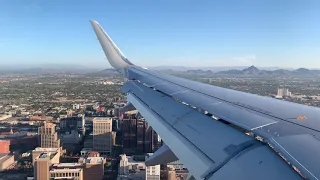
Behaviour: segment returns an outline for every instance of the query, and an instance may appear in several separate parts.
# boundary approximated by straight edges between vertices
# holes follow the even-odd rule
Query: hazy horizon
[[[236,69],[234,70],[240,70],[253,66],[257,67],[258,69],[265,70],[278,70],[276,69],[294,70],[300,68],[304,68],[312,70],[319,70],[320,68],[310,68],[302,67],[294,68],[290,67],[262,66],[257,66],[253,64],[252,65],[246,66],[185,66],[179,65],[173,66],[169,65],[149,66],[145,66],[148,68],[158,70],[194,70],[198,69],[205,70],[211,70],[220,71]],[[11,71],[20,70],[30,70],[40,68],[40,69],[65,70],[82,70],[95,71],[99,71],[107,69],[115,69],[111,66],[107,67],[100,67],[88,66],[76,64],[67,64],[47,63],[49,64],[25,65],[27,64],[23,65],[22,64],[18,65],[14,65],[0,66],[0,71],[7,70]]]

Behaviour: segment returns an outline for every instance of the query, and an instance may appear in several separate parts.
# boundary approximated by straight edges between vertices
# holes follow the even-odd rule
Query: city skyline
[[[317,7],[318,1],[298,2],[293,3],[287,0],[279,2],[273,0],[266,2],[248,0],[241,2],[215,2],[207,1],[200,3],[187,3],[180,1],[171,2],[167,1],[162,2],[136,1],[132,2],[94,1],[77,1],[77,3],[61,1],[43,2],[38,0],[28,1],[1,1],[0,12],[1,19],[5,28],[1,28],[0,35],[0,66],[18,65],[36,65],[40,63],[75,64],[91,68],[104,67],[110,67],[91,29],[89,19],[97,19],[129,59],[143,66],[179,65],[192,66],[246,66],[255,65],[261,67],[267,67],[272,66],[294,68],[320,68],[320,62],[316,60],[320,55],[316,48],[320,46],[318,33],[320,28],[316,22],[320,15]]]
[[[232,1],[149,1],[145,0],[129,1],[96,0],[88,1],[43,1],[39,0],[19,1],[2,0],[0,4],[0,21],[4,28],[0,28],[0,159],[0,179],[33,179],[38,180],[61,179],[93,180],[112,179],[122,180],[135,179],[157,180],[198,179],[305,179],[320,180],[320,174],[316,165],[320,160],[318,155],[320,124],[318,118],[320,114],[320,64],[318,60],[320,43],[320,25],[318,21],[320,14],[318,1],[258,1],[254,0]]]

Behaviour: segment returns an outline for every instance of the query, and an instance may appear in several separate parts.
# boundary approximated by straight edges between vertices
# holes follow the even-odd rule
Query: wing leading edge
[[[144,116],[161,137],[177,158],[179,158],[197,179],[301,179],[301,176],[290,167],[292,165],[299,169],[302,175],[310,179],[320,179],[320,172],[317,165],[320,159],[316,152],[320,147],[319,138],[320,124],[317,118],[320,114],[319,109],[236,91],[208,85],[179,78],[135,66],[128,60],[96,21],[90,21],[102,47],[111,65],[126,77],[128,81],[122,88],[122,92],[127,93],[129,102]],[[254,137],[244,134],[245,131],[263,138],[263,142],[258,141]],[[300,114],[307,117],[307,121],[299,121],[295,120]],[[304,143],[303,148],[298,144]]]

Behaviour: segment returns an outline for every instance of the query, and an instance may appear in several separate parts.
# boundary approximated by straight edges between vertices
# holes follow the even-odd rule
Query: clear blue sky
[[[145,66],[162,65],[205,66],[239,66],[243,65],[320,68],[320,0],[223,0],[219,1],[209,0],[198,1],[184,0],[31,0],[0,0],[0,66],[15,64],[27,65],[52,63],[59,64],[78,64],[93,67],[105,68],[109,66],[93,32],[89,20],[93,19],[98,21],[119,47],[129,60],[137,64]]]

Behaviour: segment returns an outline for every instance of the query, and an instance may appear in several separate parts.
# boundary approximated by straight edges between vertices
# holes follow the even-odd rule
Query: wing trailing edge
[[[174,153],[172,152],[168,146],[164,144],[164,145],[159,148],[145,163],[148,166],[154,166],[154,165],[170,163],[170,162],[177,161],[178,159]]]

